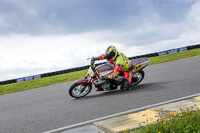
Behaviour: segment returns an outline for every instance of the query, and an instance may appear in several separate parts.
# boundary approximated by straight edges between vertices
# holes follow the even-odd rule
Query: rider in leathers
[[[106,49],[105,53],[98,57],[92,57],[93,62],[94,61],[97,60],[101,60],[106,59],[110,62],[114,64],[115,68],[114,67],[114,72],[113,72],[105,77],[101,77],[99,78],[106,79],[111,79],[115,78],[119,75],[120,71],[124,72],[125,79],[125,83],[124,88],[127,90],[131,90],[132,75],[132,71],[134,67],[129,60],[124,54],[117,51],[116,47],[112,46],[110,46]],[[97,91],[100,91],[98,88]]]

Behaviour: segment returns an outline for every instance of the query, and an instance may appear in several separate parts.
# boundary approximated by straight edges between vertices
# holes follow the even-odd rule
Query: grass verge
[[[72,81],[78,79],[83,78],[87,72],[87,70],[83,70],[81,71],[73,72],[65,74],[58,75],[44,78],[33,80],[19,83],[15,83],[6,85],[0,85],[0,95],[2,95],[10,93],[22,91],[31,89],[36,88],[47,86],[60,83]],[[153,65],[162,63],[172,61],[191,57],[200,55],[200,48],[196,49],[195,49],[183,52],[166,55],[154,57],[150,58],[150,60],[149,65]]]
[[[200,133],[200,112],[199,108],[195,107],[190,107],[192,108],[188,108],[185,110],[180,109],[180,113],[179,113],[175,115],[170,115],[167,117],[161,118],[157,123],[151,124],[151,123],[144,127],[142,127],[139,129],[133,131],[129,131],[125,133]]]

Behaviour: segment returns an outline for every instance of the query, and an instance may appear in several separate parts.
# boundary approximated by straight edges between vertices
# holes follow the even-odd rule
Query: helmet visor
[[[111,50],[110,54],[107,54],[106,52],[105,57],[108,61],[109,60],[113,57],[115,57],[116,53],[112,51]]]

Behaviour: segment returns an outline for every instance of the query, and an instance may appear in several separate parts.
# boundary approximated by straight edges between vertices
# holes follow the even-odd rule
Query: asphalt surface
[[[75,82],[71,82],[54,85],[16,93],[0,96],[0,133],[39,133],[66,126],[102,117],[133,109],[170,100],[194,94],[200,93],[200,56],[190,58],[156,65],[150,66],[144,69],[146,75],[143,81],[139,85],[134,87],[131,91],[126,92],[117,90],[108,92],[97,92],[93,89],[90,94],[84,98],[78,99],[71,98],[68,94],[68,87]]]

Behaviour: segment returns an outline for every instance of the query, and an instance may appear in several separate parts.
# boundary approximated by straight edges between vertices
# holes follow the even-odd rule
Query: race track
[[[129,92],[119,91],[120,90],[109,92],[96,92],[93,90],[87,97],[80,99],[73,99],[68,94],[68,88],[73,82],[64,83],[35,89],[6,95],[0,96],[0,133],[39,133],[66,126],[102,117],[133,109],[149,105],[174,99],[198,93],[200,93],[200,56],[190,58],[151,66],[144,69],[146,75],[143,81]]]

